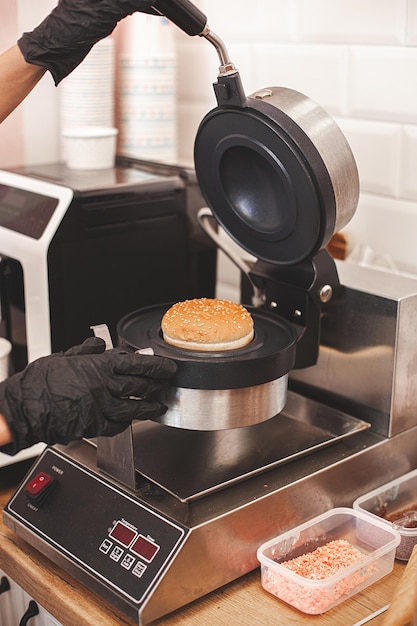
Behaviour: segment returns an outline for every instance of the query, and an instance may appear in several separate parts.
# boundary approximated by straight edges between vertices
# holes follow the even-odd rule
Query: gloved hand
[[[105,351],[105,341],[96,337],[91,337],[82,344],[66,352],[43,357],[29,364],[23,371],[12,376],[0,383],[0,413],[4,415],[13,437],[13,443],[4,446],[0,451],[13,454],[38,442],[65,444],[82,437],[111,436],[123,431],[132,420],[150,419],[164,414],[166,406],[150,397],[155,393],[167,387],[177,368],[174,362],[166,358],[129,353],[117,348]],[[140,399],[129,399],[130,395]]]
[[[59,0],[57,7],[51,12],[39,26],[29,33],[24,33],[17,43],[25,59],[29,63],[44,67],[52,74],[56,85],[79,65],[91,49],[95,43],[111,34],[118,22],[134,12],[155,13],[151,6],[151,0]]]

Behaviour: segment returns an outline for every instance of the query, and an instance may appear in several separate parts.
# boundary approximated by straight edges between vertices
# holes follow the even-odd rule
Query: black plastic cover
[[[239,245],[259,259],[276,264],[294,264],[311,257],[325,245],[334,232],[336,209],[333,187],[327,168],[313,143],[300,127],[283,112],[268,103],[249,98],[243,106],[221,106],[208,113],[201,123],[196,137],[194,157],[197,177],[206,202],[222,226]]]

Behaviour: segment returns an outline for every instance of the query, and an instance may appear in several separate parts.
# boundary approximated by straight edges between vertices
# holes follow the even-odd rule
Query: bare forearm
[[[0,94],[0,123],[19,105],[41,79],[46,70],[42,67],[27,63],[22,55],[18,46],[14,45],[2,54],[0,56],[0,81],[1,85]]]
[[[3,415],[0,414],[0,446],[3,446],[9,443],[11,443],[12,439],[11,433],[7,423]]]

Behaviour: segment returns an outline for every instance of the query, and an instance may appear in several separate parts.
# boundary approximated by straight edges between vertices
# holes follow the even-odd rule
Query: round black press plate
[[[255,337],[249,345],[241,349],[218,352],[201,352],[181,349],[166,343],[162,338],[161,319],[171,304],[164,304],[141,309],[128,314],[118,322],[117,331],[120,346],[135,350],[151,347],[156,355],[167,357],[177,362],[179,369],[173,381],[174,386],[197,389],[233,389],[263,384],[279,378],[289,372],[294,367],[297,335],[295,330],[288,322],[266,311],[247,306],[254,320]]]
[[[287,127],[283,129],[284,121],[278,118],[284,115],[273,107],[268,107],[268,114],[249,107],[243,108],[217,108],[207,114],[200,125],[196,138],[194,156],[196,172],[200,187],[207,203],[222,226],[243,248],[259,259],[276,264],[294,264],[312,256],[320,250],[326,236],[333,231],[335,216],[334,197],[323,198],[323,188],[331,191],[330,178],[321,158],[310,140],[295,123],[285,119]]]

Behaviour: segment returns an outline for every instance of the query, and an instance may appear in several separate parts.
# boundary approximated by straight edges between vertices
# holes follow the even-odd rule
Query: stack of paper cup
[[[119,153],[130,157],[162,161],[176,161],[177,150],[176,79],[176,63],[174,27],[166,18],[137,13],[124,20],[119,61],[119,84],[118,97],[119,119]]]
[[[98,42],[83,61],[59,86],[60,94],[60,114],[61,130],[88,126],[103,127],[113,127],[115,118],[115,61],[114,40],[109,37]]]

